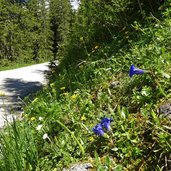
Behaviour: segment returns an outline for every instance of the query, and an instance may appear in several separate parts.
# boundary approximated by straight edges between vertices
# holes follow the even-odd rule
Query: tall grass
[[[1,131],[0,136],[0,170],[5,171],[33,170],[37,170],[36,169],[38,165],[38,153],[34,138],[32,132],[31,128],[26,122],[18,123],[13,119],[13,120],[12,124],[8,123],[8,127]]]

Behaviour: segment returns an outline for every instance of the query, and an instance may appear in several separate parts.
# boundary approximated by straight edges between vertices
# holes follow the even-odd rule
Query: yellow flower
[[[85,121],[87,119],[84,115],[81,117],[81,121]]]
[[[76,100],[78,96],[78,94],[73,94],[71,97],[72,100]]]
[[[37,119],[35,117],[30,117],[32,118],[29,120],[33,121]]]
[[[92,141],[90,142],[94,141],[94,138],[93,137],[89,137],[89,141]]]
[[[60,90],[65,90],[66,88],[65,87],[61,87]]]
[[[5,96],[5,92],[1,91],[0,92],[0,96]]]
[[[94,48],[94,49],[98,49],[99,47],[97,44]]]

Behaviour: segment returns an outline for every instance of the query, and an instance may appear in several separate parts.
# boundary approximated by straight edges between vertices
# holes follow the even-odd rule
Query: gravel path
[[[42,85],[46,84],[46,80],[45,77],[44,72],[48,70],[48,63],[41,63],[43,64],[38,64],[30,66],[17,69],[9,70],[0,72],[0,129],[4,126],[6,118],[9,121],[16,116],[11,113],[18,110],[21,110],[21,107],[22,99],[27,96],[41,89]]]

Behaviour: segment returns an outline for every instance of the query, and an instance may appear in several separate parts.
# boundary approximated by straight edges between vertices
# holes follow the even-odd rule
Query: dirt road
[[[1,129],[4,125],[6,119],[10,121],[15,115],[13,115],[14,111],[17,110],[22,110],[18,108],[21,108],[22,99],[27,96],[41,89],[42,86],[46,84],[47,81],[46,81],[45,77],[44,72],[48,70],[48,63],[41,63],[43,64],[38,64],[30,66],[17,69],[9,70],[0,72],[0,127]]]

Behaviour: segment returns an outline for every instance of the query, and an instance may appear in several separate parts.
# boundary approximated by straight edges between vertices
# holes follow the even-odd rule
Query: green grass
[[[35,64],[39,64],[43,62],[50,62],[48,61],[44,61],[36,62],[34,61],[27,63],[22,62],[24,63],[17,63],[8,61],[7,64],[3,65],[1,63],[0,67],[0,71],[11,70],[11,69],[15,69],[23,67],[30,66]]]
[[[15,69],[27,66],[30,66],[34,64],[34,63],[27,64],[23,63],[24,64],[19,63],[21,64],[17,63],[16,64],[14,63],[13,62],[10,66],[10,64],[7,66],[2,66],[0,67],[0,71],[11,70],[11,69]]]
[[[4,132],[0,134],[1,143],[0,152],[1,152],[0,159],[1,157],[0,164],[0,170],[5,171],[20,170],[24,169],[25,170],[34,170],[37,168],[38,164],[38,155],[37,150],[33,136],[32,131],[30,131],[30,126],[27,124],[23,122],[22,124],[16,124],[18,123],[14,120],[13,124],[8,124],[8,126],[4,131]],[[8,134],[3,133],[8,132]]]
[[[28,101],[28,105],[25,109],[24,120],[21,122],[15,122],[11,129],[4,130],[1,136],[1,151],[0,170],[42,170],[61,170],[73,163],[86,162],[90,162],[94,165],[94,170],[102,171],[118,170],[156,170],[169,169],[169,164],[171,147],[170,143],[171,135],[171,123],[169,118],[158,112],[159,107],[163,104],[170,103],[171,95],[171,73],[170,64],[171,60],[170,45],[171,32],[170,31],[171,23],[169,8],[162,22],[153,18],[151,24],[145,27],[135,24],[136,28],[135,34],[140,38],[138,40],[130,39],[128,44],[115,53],[115,45],[119,40],[114,40],[109,44],[104,45],[92,52],[88,52],[89,59],[83,61],[78,65],[70,68],[64,69],[59,73],[52,72],[51,81],[47,87],[37,95],[33,101]],[[111,130],[106,132],[106,136],[97,136],[93,133],[92,128],[101,121],[104,116],[114,120],[111,124]],[[131,79],[129,76],[129,69],[131,64],[146,71],[144,75],[134,75]],[[18,158],[14,157],[17,153]],[[128,39],[124,36],[123,39]],[[14,152],[11,155],[10,151]],[[114,51],[111,55],[112,50]]]

